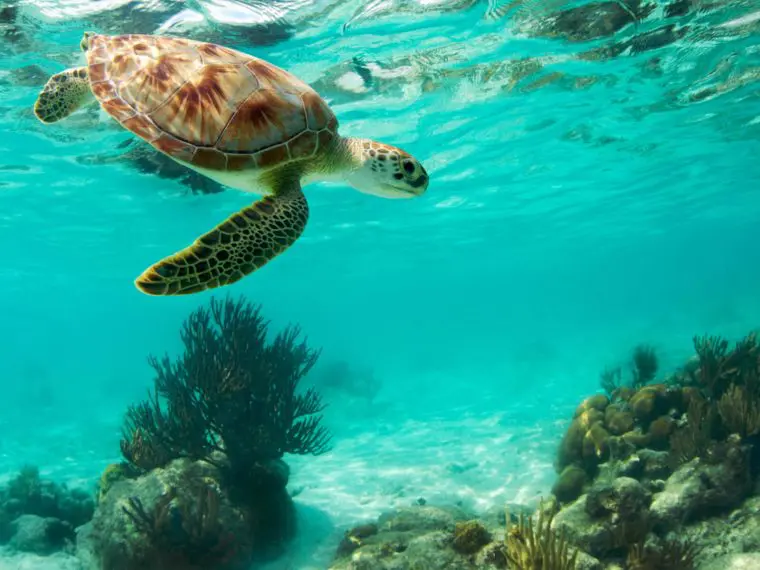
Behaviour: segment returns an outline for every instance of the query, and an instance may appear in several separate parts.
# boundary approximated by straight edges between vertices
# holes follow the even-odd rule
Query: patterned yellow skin
[[[82,41],[88,66],[59,73],[50,78],[35,103],[35,114],[45,124],[59,121],[93,98],[121,125],[176,161],[230,187],[265,196],[195,240],[193,244],[149,267],[134,281],[139,290],[152,295],[190,294],[232,283],[258,269],[292,245],[302,233],[308,220],[308,205],[300,186],[317,180],[343,180],[360,191],[388,198],[411,198],[426,192],[430,178],[420,162],[400,148],[367,139],[345,138],[338,134],[338,120],[323,99],[308,85],[281,68],[247,54],[218,45],[179,38],[144,35],[106,36],[87,32]]]

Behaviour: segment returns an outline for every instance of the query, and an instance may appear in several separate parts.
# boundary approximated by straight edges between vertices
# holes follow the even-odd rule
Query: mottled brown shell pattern
[[[338,123],[328,106],[314,90],[291,74],[263,60],[217,45],[178,38],[144,35],[103,36],[91,35],[87,55],[91,88],[103,108],[123,126],[173,158],[201,168],[217,170],[267,169],[292,161],[311,158],[336,136]]]

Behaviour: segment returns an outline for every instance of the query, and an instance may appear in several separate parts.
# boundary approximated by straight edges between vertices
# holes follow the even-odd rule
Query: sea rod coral
[[[259,308],[241,299],[235,302],[228,298],[223,302],[212,299],[209,309],[201,308],[192,313],[183,325],[181,335],[185,350],[182,356],[173,361],[166,355],[160,360],[152,356],[148,359],[156,373],[155,390],[148,400],[129,407],[120,448],[128,462],[144,470],[160,467],[179,457],[204,460],[223,466],[236,476],[245,476],[256,463],[280,458],[285,454],[321,454],[329,448],[330,438],[318,414],[325,408],[318,393],[310,388],[302,394],[297,393],[298,384],[318,360],[319,352],[309,348],[304,340],[298,342],[299,327],[289,327],[277,335],[271,343],[266,343],[267,323],[262,316]],[[227,460],[222,464],[214,456],[214,452],[221,452]],[[165,407],[161,407],[160,396],[165,400]]]

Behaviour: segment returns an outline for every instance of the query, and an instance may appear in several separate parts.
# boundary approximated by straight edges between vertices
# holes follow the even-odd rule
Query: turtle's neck
[[[332,139],[329,149],[321,151],[306,171],[302,181],[304,185],[316,182],[346,182],[347,175],[361,167],[361,144],[359,139],[338,136]]]
[[[349,173],[362,167],[365,157],[364,155],[366,151],[364,149],[365,143],[370,143],[369,139],[350,137],[339,137],[335,142],[335,150],[330,154],[334,157],[336,169],[345,173]]]
[[[367,139],[340,136],[333,139],[330,143],[330,148],[318,153],[319,157],[315,162],[309,178],[336,181],[343,180],[353,172],[361,168],[363,163],[363,144]]]

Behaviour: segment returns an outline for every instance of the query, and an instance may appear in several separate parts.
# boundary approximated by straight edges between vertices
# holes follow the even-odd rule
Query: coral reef
[[[564,530],[570,543],[607,565],[614,564],[627,569],[658,569],[689,570],[720,556],[732,554],[729,548],[708,548],[721,534],[689,533],[717,517],[733,516],[743,519],[753,494],[760,492],[760,438],[760,348],[753,332],[730,347],[728,341],[719,337],[694,337],[695,358],[662,382],[654,382],[658,363],[652,349],[642,344],[634,350],[632,381],[624,386],[619,369],[607,369],[602,375],[602,386],[608,394],[588,397],[578,408],[558,449],[556,465],[558,476],[552,492],[561,507],[553,526]],[[756,543],[739,550],[741,554],[759,550]]]
[[[671,377],[657,381],[658,360],[652,347],[640,344],[633,352],[630,380],[624,384],[620,367],[608,369],[602,376],[607,394],[591,395],[578,406],[558,449],[555,466],[558,476],[552,490],[553,497],[532,512],[496,517],[486,514],[479,518],[462,510],[420,504],[384,515],[376,522],[348,530],[336,552],[333,570],[459,569],[466,570],[683,570],[730,568],[754,568],[760,555],[760,491],[757,413],[759,402],[760,353],[752,334],[729,349],[727,341],[713,337],[694,338],[697,357]]]
[[[760,561],[760,433],[760,351],[753,333],[732,346],[719,337],[694,337],[696,357],[672,375],[658,379],[656,353],[645,344],[633,350],[630,380],[624,384],[619,369],[608,369],[608,393],[591,395],[580,403],[558,447],[552,497],[534,509],[515,506],[479,514],[458,506],[429,505],[423,499],[346,530],[335,550],[331,570],[711,570],[756,567]],[[330,447],[329,435],[321,423],[322,402],[314,388],[298,395],[298,386],[319,355],[297,340],[298,328],[288,329],[267,344],[267,325],[256,306],[228,300],[194,312],[183,325],[184,354],[177,360],[150,358],[157,377],[149,400],[128,409],[122,442],[123,462],[107,466],[98,484],[96,513],[77,518],[77,553],[85,568],[116,570],[248,570],[252,563],[277,557],[295,532],[294,504],[285,489],[290,471],[283,459],[284,453],[322,453]],[[0,523],[6,541],[18,550],[46,553],[72,546],[74,524],[38,507],[46,503],[37,471],[27,468],[3,490],[4,507],[23,497],[25,511]]]
[[[282,460],[283,454],[322,454],[330,448],[330,436],[321,422],[324,406],[318,393],[312,388],[299,392],[299,384],[316,362],[320,352],[309,348],[297,327],[289,327],[270,340],[267,336],[268,325],[257,306],[243,300],[221,300],[212,299],[209,307],[196,309],[185,321],[180,332],[185,352],[177,359],[149,357],[149,362],[156,374],[148,400],[129,407],[124,424],[121,449],[125,462],[109,466],[101,477],[98,490],[98,508],[80,549],[98,566],[116,570],[162,568],[191,569],[244,569],[253,561],[277,557],[295,532],[294,506],[286,488],[290,469]]]

